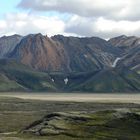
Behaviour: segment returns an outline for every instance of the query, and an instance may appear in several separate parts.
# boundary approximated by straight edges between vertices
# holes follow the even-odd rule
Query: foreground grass
[[[130,140],[140,140],[140,130],[138,123],[140,122],[135,122],[135,118],[131,118],[117,119],[113,120],[115,112],[117,116],[116,110],[121,110],[121,112],[133,112],[138,114],[140,111],[140,104],[133,104],[125,103],[127,104],[113,103],[91,103],[63,102],[45,101],[25,100],[16,98],[0,97],[0,139],[3,140],[74,140],[87,140],[87,138],[93,140],[123,140],[125,139]],[[58,120],[52,119],[53,120],[48,122],[55,127],[68,130],[63,133],[59,133],[59,135],[49,135],[41,136],[35,135],[31,133],[21,133],[25,128],[37,120],[42,120],[43,117],[54,112],[65,112],[68,114],[72,112],[78,114],[83,115],[91,119],[85,122],[77,122],[67,121],[70,119],[67,117],[63,117]],[[133,122],[135,124],[130,124]]]

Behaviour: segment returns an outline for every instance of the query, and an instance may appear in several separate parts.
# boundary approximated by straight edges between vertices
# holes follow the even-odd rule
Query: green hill
[[[140,90],[140,75],[135,72],[128,69],[124,67],[111,68],[103,70],[87,72],[83,72],[65,73],[59,72],[47,73],[35,71],[35,70],[31,68],[13,60],[6,59],[2,59],[1,61],[0,59],[0,91],[42,91],[65,92],[139,92]],[[68,78],[68,82],[69,83],[65,84],[64,79]]]
[[[3,59],[1,60],[0,61],[0,91],[9,91],[13,90],[36,91],[55,91],[56,89],[52,81],[51,80],[50,76],[48,76],[48,74],[42,72],[38,72],[24,65],[13,60]]]
[[[69,91],[82,92],[136,92],[140,91],[140,76],[136,73],[133,71],[129,70],[125,68],[117,68],[115,69],[109,69],[88,73],[80,74],[80,75],[78,74],[74,76],[71,76],[69,80],[69,83],[65,89],[67,88]]]

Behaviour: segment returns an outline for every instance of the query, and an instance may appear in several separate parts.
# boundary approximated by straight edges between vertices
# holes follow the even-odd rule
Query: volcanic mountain
[[[123,55],[121,56],[120,63],[122,65],[124,65],[129,68],[138,72],[140,72],[140,38],[133,36],[128,37],[124,35],[122,36],[116,37],[109,40],[109,43],[111,43],[111,45],[115,47],[120,48],[123,50]]]
[[[23,36],[17,35],[14,35],[10,36],[4,36],[0,38],[0,58],[6,57],[6,55],[13,51],[16,45],[21,41],[22,37]]]
[[[62,35],[56,35],[52,37],[45,36],[39,33],[40,34],[30,34],[23,37],[19,35],[14,35],[9,37],[5,36],[0,38],[0,90],[3,91],[13,90],[36,91],[48,91],[71,92],[140,92],[140,74],[139,76],[140,68],[140,38],[132,36],[131,37],[123,36],[116,37],[111,39],[107,41],[98,37],[66,37]],[[9,84],[9,88],[5,87]]]
[[[106,67],[110,67],[117,56],[119,56],[122,52],[122,50],[114,47],[104,40],[96,37],[87,38],[69,37],[65,37],[61,35],[58,35],[50,38],[46,36],[44,36],[40,34],[37,34],[33,35],[29,35],[24,37],[21,41],[15,48],[8,56],[9,58],[13,58],[20,62],[38,70],[50,72],[54,71],[69,72],[73,72],[90,71],[102,69]]]
[[[56,42],[46,36],[44,36],[40,34],[34,34],[36,35],[31,34],[29,35],[24,37],[21,41],[9,55],[10,58],[13,58],[20,62],[38,70],[45,71],[69,71],[69,67],[68,66],[69,60],[65,51],[65,50],[62,45],[58,42]]]

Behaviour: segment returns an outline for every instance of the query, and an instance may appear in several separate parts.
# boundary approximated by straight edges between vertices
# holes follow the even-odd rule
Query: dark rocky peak
[[[135,36],[129,36],[121,35],[123,36],[114,37],[116,38],[111,38],[108,42],[112,44],[112,45],[116,47],[125,46],[129,46],[133,47],[134,45],[138,45],[138,40],[140,40],[140,38],[139,38]]]
[[[0,58],[7,57],[7,55],[13,51],[17,44],[21,41],[22,37],[22,36],[16,34],[14,35],[8,36],[4,36],[0,38]]]
[[[14,38],[21,38],[22,36],[17,34],[13,34],[15,35],[5,36],[5,35],[1,37],[0,38],[1,39]]]
[[[56,35],[52,37],[50,37],[54,40],[59,42],[65,46],[66,48],[74,46],[72,47],[77,48],[88,48],[88,47],[92,49],[102,51],[111,53],[116,54],[117,54],[117,55],[122,53],[122,51],[120,49],[116,48],[115,48],[107,41],[101,38],[97,37],[70,37],[72,36],[68,37],[61,35]]]
[[[39,38],[44,38],[46,36],[44,36],[40,33],[36,33],[38,34],[29,34],[25,36],[24,35],[24,39],[28,39]]]

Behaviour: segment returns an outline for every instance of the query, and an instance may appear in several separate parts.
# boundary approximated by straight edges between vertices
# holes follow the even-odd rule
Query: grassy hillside
[[[132,139],[139,140],[140,138],[140,133],[139,135],[140,127],[140,115],[136,113],[130,112],[125,112],[125,113],[114,110],[108,110],[104,111],[100,111],[92,113],[91,112],[87,113],[75,112],[77,113],[71,112],[67,113],[63,112],[59,113],[53,113],[48,115],[44,117],[40,120],[35,122],[29,126],[22,132],[26,133],[30,133],[35,135],[46,136],[58,136],[63,135],[64,138],[71,137],[79,139],[83,139],[104,140],[113,140],[117,139],[119,140],[123,139],[132,140]],[[136,124],[137,121],[137,126]]]
[[[20,90],[24,91],[26,89],[21,85],[16,82],[17,81],[11,80],[3,74],[0,74],[0,91],[20,91]]]
[[[76,72],[68,74],[60,73],[54,73],[48,74],[54,79],[57,86],[61,91],[74,92],[139,92],[140,90],[140,78],[139,74],[124,67],[118,67],[116,68],[111,68],[104,70],[95,71],[87,72]],[[64,79],[67,78],[68,78],[68,83],[66,86],[64,83]]]
[[[19,89],[22,89],[30,91],[34,90],[37,91],[39,90],[44,91],[44,90],[49,91],[54,91],[56,90],[54,85],[51,79],[48,75],[48,74],[40,72],[35,71],[32,69],[24,65],[13,60],[2,59],[4,60],[0,60],[0,73],[5,76],[2,76],[1,75],[0,89],[1,91],[5,91],[8,90],[7,86],[2,86],[3,82],[6,81],[5,79],[7,78],[7,82],[11,88],[13,88],[18,91],[19,87],[23,87]],[[7,77],[5,78],[3,77]],[[10,88],[9,89],[10,91]]]
[[[47,73],[35,71],[35,70],[24,65],[13,60],[3,59],[4,60],[0,60],[0,91],[38,91],[69,92],[139,92],[140,90],[140,75],[135,72],[128,69],[124,67],[110,68],[96,71],[86,72],[79,72],[67,73],[57,72]],[[69,83],[65,84],[64,79],[65,79],[68,78],[68,82]],[[53,79],[54,81],[51,80]]]
[[[131,91],[136,92],[140,91],[140,76],[136,73],[130,70],[123,68],[114,68],[116,69],[111,69],[103,70],[96,72],[86,73],[82,75],[78,75],[70,77],[69,83],[67,87],[69,89],[67,90],[73,91],[90,92],[133,92]]]

